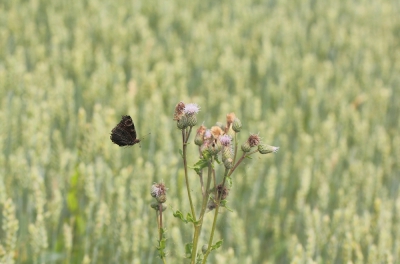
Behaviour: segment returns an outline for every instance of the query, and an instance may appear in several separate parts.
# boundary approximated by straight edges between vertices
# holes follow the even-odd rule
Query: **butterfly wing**
[[[121,147],[124,146],[132,146],[135,144],[140,142],[140,140],[136,138],[137,136],[133,122],[130,116],[123,116],[122,119],[116,127],[112,130],[110,138],[113,142]]]

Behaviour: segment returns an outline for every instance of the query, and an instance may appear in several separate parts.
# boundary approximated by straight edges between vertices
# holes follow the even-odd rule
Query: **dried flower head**
[[[180,119],[184,114],[185,105],[182,101],[178,103],[175,108],[174,119],[172,119],[177,121],[180,120]]]
[[[200,111],[200,107],[196,104],[192,103],[188,104],[184,107],[184,110],[183,110],[185,114],[189,116],[192,115],[196,114]]]
[[[233,122],[236,117],[234,113],[233,112],[228,114],[227,114],[226,118],[227,122],[227,127],[229,127]]]
[[[227,147],[228,146],[231,144],[231,140],[232,140],[230,136],[226,135],[223,135],[219,137],[219,140],[223,146]]]
[[[227,197],[229,193],[229,189],[225,186],[221,185],[223,184],[218,184],[220,185],[217,185],[217,190],[218,198],[219,196],[221,200],[227,199],[225,198]]]
[[[260,138],[258,134],[253,134],[251,135],[250,135],[247,141],[249,143],[250,147],[254,147],[258,145],[259,145],[261,139]]]
[[[210,128],[212,135],[215,137],[213,138],[217,138],[224,133],[222,129],[218,126],[213,126],[212,128],[211,126],[211,130]]]
[[[206,130],[206,127],[203,125],[201,125],[197,130],[195,138],[195,144],[199,146],[203,144],[204,140],[202,139],[204,139],[204,135]]]

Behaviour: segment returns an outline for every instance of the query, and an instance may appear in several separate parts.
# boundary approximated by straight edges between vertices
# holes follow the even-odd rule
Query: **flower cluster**
[[[174,115],[174,120],[177,121],[177,127],[180,129],[184,129],[187,127],[192,127],[196,125],[197,123],[197,119],[196,114],[200,111],[200,107],[196,104],[192,103],[186,105],[182,102],[180,102],[176,105]]]

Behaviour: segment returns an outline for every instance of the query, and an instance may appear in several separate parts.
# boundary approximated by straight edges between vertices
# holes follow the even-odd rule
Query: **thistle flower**
[[[183,110],[187,118],[187,125],[191,127],[195,126],[197,123],[197,119],[196,115],[199,111],[200,109],[197,104],[194,104],[192,103],[185,106],[184,110]]]
[[[191,103],[185,106],[183,110],[186,115],[189,116],[196,114],[200,111],[200,107],[197,104]]]
[[[184,114],[185,104],[183,102],[179,102],[176,106],[175,109],[174,116],[173,120],[177,120],[176,121],[180,120],[180,119]]]
[[[278,152],[279,148],[279,147],[272,146],[264,144],[260,144],[259,146],[258,144],[258,151],[262,154],[274,153]]]
[[[230,136],[226,135],[223,135],[219,137],[219,140],[224,147],[230,146],[232,140]]]
[[[260,138],[257,134],[253,134],[249,136],[248,140],[250,147],[254,147],[258,145],[259,145],[261,139]]]
[[[212,138],[212,134],[210,130],[208,129],[207,129],[204,134],[204,140],[208,140]]]
[[[247,152],[248,152],[252,149],[250,148],[257,146],[260,142],[261,139],[260,138],[257,134],[251,134],[246,142],[241,145],[241,147],[242,151]]]
[[[166,192],[167,188],[165,187],[164,183],[160,182],[162,183],[154,183],[151,188],[151,196],[155,198],[156,198],[157,202],[162,203],[164,203],[166,200]]]
[[[195,144],[199,146],[203,144],[204,140],[204,135],[206,131],[206,127],[203,125],[201,125],[198,129],[196,133],[195,140],[194,139]]]

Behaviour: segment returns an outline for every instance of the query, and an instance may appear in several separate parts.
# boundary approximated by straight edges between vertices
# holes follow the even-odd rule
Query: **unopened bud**
[[[242,151],[247,152],[249,152],[251,149],[251,147],[248,141],[247,141],[241,145],[241,147]]]
[[[233,160],[232,158],[228,158],[224,160],[224,164],[225,168],[230,169],[233,167]]]
[[[197,123],[197,118],[195,114],[191,114],[193,115],[188,115],[187,118],[187,125],[191,127],[195,126]]]
[[[241,128],[242,128],[242,124],[240,120],[237,118],[235,118],[232,124],[232,129],[236,132],[240,132]]]
[[[279,147],[276,147],[264,144],[260,144],[259,146],[258,144],[258,150],[261,154],[276,153],[279,149]]]
[[[182,116],[177,122],[177,127],[180,129],[185,129],[188,125],[188,121],[186,116]]]

